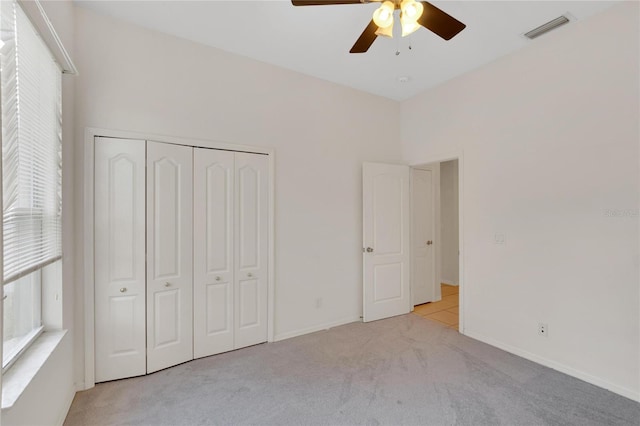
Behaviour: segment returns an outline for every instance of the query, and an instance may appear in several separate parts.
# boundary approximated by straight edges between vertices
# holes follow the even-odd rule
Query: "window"
[[[3,366],[5,366],[12,360],[38,335],[41,330],[41,271],[36,271],[30,274],[12,282],[4,286],[4,292],[5,296],[4,305],[3,346]]]
[[[2,137],[3,285],[3,355],[2,366],[6,369],[21,352],[35,339],[42,329],[41,308],[42,268],[61,259],[61,72],[51,54],[24,12],[15,1],[3,1],[0,10],[1,42],[0,61]]]

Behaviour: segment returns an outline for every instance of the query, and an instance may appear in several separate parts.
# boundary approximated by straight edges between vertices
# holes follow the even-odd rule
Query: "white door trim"
[[[77,384],[77,390],[86,390],[95,386],[95,336],[94,329],[95,323],[94,300],[94,144],[95,137],[100,137],[130,139],[136,139],[205,148],[262,154],[267,155],[269,160],[268,221],[268,305],[267,336],[268,342],[274,342],[274,327],[275,315],[274,311],[275,277],[275,149],[248,145],[233,144],[224,142],[142,133],[96,128],[91,127],[85,129],[84,138],[84,199],[83,204],[84,210],[83,221],[84,264],[83,277],[84,297],[83,301],[84,311],[84,382]]]
[[[464,268],[464,236],[463,232],[464,228],[464,153],[456,150],[442,155],[428,155],[423,158],[410,160],[411,167],[419,168],[422,165],[453,160],[458,160],[458,184],[459,230],[459,332],[464,335],[465,325],[465,301],[466,287],[464,284],[465,279]]]

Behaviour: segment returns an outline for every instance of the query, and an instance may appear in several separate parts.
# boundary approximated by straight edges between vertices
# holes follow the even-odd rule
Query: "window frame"
[[[62,239],[61,224],[63,219],[62,204],[62,108],[62,73],[76,74],[77,71],[60,42],[43,9],[39,2],[26,2],[19,0],[3,2],[3,14],[6,10],[15,8],[14,22],[14,38],[18,33],[19,12],[27,18],[22,24],[21,32],[32,32],[42,43],[56,69],[57,91],[56,107],[58,118],[56,125],[58,136],[56,146],[52,148],[58,155],[57,165],[52,168],[56,175],[47,176],[56,182],[56,190],[58,194],[58,227],[57,242],[59,255],[46,259],[11,275],[8,280],[4,280],[5,254],[4,241],[5,231],[4,220],[0,226],[0,250],[3,254],[0,271],[1,282],[0,294],[3,302],[0,311],[2,315],[0,333],[3,337],[0,349],[0,358],[2,363],[1,374],[5,374],[45,331],[45,312],[44,289],[45,285],[55,285],[53,277],[47,272],[47,267],[62,261]],[[6,311],[4,306],[8,296],[4,287],[32,275],[33,285],[37,285],[37,296],[32,292],[30,299],[34,312],[38,312],[39,320],[34,319],[34,328],[20,338],[20,344],[11,350],[9,354],[5,353],[4,336],[4,324]],[[0,155],[0,195],[2,195],[3,163]],[[40,234],[45,235],[43,230],[48,224],[43,218],[40,222]],[[0,123],[2,123],[2,108],[4,102],[0,102]],[[51,48],[50,40],[53,36],[56,49]],[[65,66],[61,66],[59,57],[63,54]],[[13,212],[15,216],[23,216],[19,209]],[[39,14],[34,22],[34,6]],[[20,108],[19,95],[16,101],[16,108]],[[42,32],[43,22],[49,31]],[[4,217],[4,201],[2,201],[2,212]],[[17,76],[18,69],[14,67],[13,71]],[[24,163],[34,167],[35,163]],[[55,280],[62,279],[61,273]],[[42,105],[42,102],[36,102],[35,105]],[[2,141],[2,133],[0,133],[0,144]],[[0,42],[0,49],[5,44]],[[32,217],[25,213],[24,217]]]
[[[38,274],[30,279],[38,282],[39,298],[37,301],[37,305],[40,315],[39,326],[35,327],[21,339],[21,344],[7,354],[4,347],[4,328],[3,331],[3,347],[1,364],[2,362],[2,375],[6,372],[35,341],[42,333],[44,331],[42,293],[42,289],[45,280],[43,268],[40,268],[21,278],[27,277],[32,274]],[[4,315],[5,311],[4,304],[8,297],[5,293],[2,298],[3,303],[3,307],[2,311],[3,315],[3,328],[4,326]],[[4,292],[4,285],[8,285],[12,283],[3,284],[3,294]],[[35,300],[31,300],[34,304]],[[7,358],[5,363],[5,357]]]

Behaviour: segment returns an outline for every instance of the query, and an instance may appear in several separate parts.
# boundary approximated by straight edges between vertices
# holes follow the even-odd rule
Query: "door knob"
[[[123,293],[127,291],[127,289],[123,287],[124,288],[120,288],[120,292]]]
[[[247,276],[248,277],[250,278],[254,276],[253,275],[252,273],[248,273]]]
[[[220,276],[216,276],[215,279],[216,281],[220,281],[221,279],[221,277]]]
[[[432,245],[433,243],[434,242],[430,240],[425,243],[428,245]]]
[[[172,285],[168,282],[166,282],[164,286],[166,287],[170,287]]]
[[[369,247],[367,247],[366,250],[367,253],[371,253],[375,250],[373,248]]]

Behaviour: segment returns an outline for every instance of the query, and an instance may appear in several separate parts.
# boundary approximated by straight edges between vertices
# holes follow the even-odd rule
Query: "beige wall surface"
[[[177,38],[148,30],[77,8],[76,15],[76,60],[80,73],[77,81],[76,112],[76,213],[82,218],[83,159],[84,128],[93,127],[269,147],[276,150],[275,207],[276,248],[275,335],[279,338],[336,324],[358,320],[361,313],[361,242],[362,238],[361,189],[361,165],[363,161],[398,161],[400,157],[399,103],[395,102]],[[82,224],[80,220],[76,229],[78,261],[82,263]],[[84,343],[80,332],[76,337],[76,353],[80,354]],[[82,280],[77,280],[76,294],[83,295]],[[80,330],[83,316],[80,306],[76,313]],[[78,381],[82,376],[83,366],[78,362]],[[316,299],[322,299],[320,307],[316,307]]]
[[[446,284],[459,285],[459,264],[458,260],[459,242],[459,231],[458,180],[458,160],[444,161],[440,165],[440,203],[441,213],[440,217],[441,235],[441,281]]]
[[[566,26],[540,38],[526,48],[402,103],[401,125],[404,160],[414,165],[462,154],[463,288],[465,333],[636,399],[640,395],[639,375],[640,343],[638,243],[639,231],[639,4],[627,1],[589,19]],[[548,323],[548,337],[537,334],[538,323]],[[505,244],[495,244],[495,234],[504,234]]]

